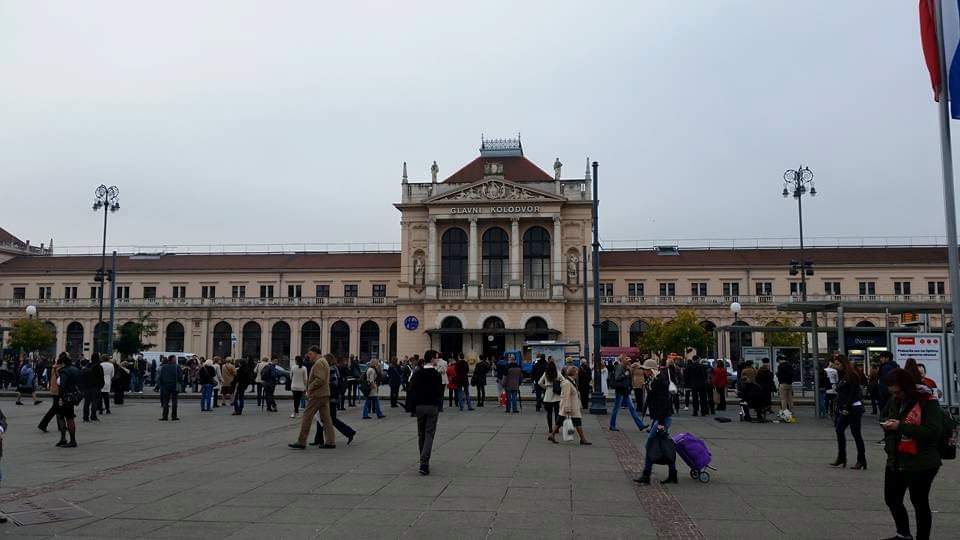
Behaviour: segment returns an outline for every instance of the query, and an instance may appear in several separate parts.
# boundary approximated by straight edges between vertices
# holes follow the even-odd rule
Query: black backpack
[[[339,371],[336,365],[332,365],[334,366],[330,366],[330,377],[329,375],[330,395],[332,396],[339,396],[339,392],[340,380]]]
[[[275,369],[272,363],[268,363],[261,369],[260,376],[262,383],[269,385],[275,384]]]

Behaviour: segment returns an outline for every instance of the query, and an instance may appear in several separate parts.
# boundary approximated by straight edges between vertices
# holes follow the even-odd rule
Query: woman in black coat
[[[851,468],[858,470],[867,468],[864,443],[861,432],[861,420],[865,410],[863,403],[862,380],[850,361],[844,356],[840,354],[839,359],[840,364],[839,379],[836,389],[837,394],[836,403],[836,430],[838,450],[836,460],[829,464],[834,467],[846,467],[846,444],[845,431],[849,425],[857,450],[857,463]]]
[[[641,477],[635,480],[638,483],[646,485],[650,483],[650,477],[653,465],[650,455],[650,450],[654,442],[654,437],[669,436],[669,431],[672,421],[673,405],[669,389],[672,375],[668,376],[667,369],[660,369],[656,360],[649,359],[644,362],[643,367],[647,388],[647,404],[649,415],[653,421],[650,426],[648,438],[646,442],[646,451],[645,464]],[[668,468],[668,478],[660,482],[663,484],[679,482],[675,463],[669,463]]]

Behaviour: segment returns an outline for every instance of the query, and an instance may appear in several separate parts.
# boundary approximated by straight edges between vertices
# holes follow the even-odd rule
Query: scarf
[[[901,420],[901,424],[919,426],[922,420],[921,405],[922,402],[931,398],[929,396],[918,401],[911,406],[906,416]],[[900,440],[897,444],[897,452],[904,455],[918,455],[918,450],[917,441],[912,437],[906,435],[902,435]]]

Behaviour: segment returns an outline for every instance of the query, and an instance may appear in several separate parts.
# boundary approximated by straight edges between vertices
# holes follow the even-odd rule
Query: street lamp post
[[[37,314],[37,307],[33,305],[29,305],[25,308],[25,312],[28,318],[28,320],[32,320]],[[33,351],[28,351],[25,355],[25,353],[21,347],[20,355],[21,353],[21,357],[26,357],[28,353],[31,357]]]
[[[594,389],[591,397],[590,414],[607,414],[606,405],[606,397],[602,391],[602,374],[600,304],[599,259],[600,245],[598,231],[598,162],[594,161],[592,165],[593,175],[592,181],[593,187],[592,222],[593,233],[592,254],[592,267],[594,320],[592,324],[593,332],[593,351]]]
[[[95,278],[99,285],[98,302],[99,306],[98,323],[95,335],[102,329],[104,304],[104,294],[103,294],[105,278],[105,260],[107,225],[107,217],[109,213],[116,212],[120,207],[118,201],[119,189],[115,186],[108,187],[102,184],[95,189],[95,201],[92,208],[95,212],[103,209],[103,235],[102,245],[101,264]],[[104,336],[100,335],[97,350],[94,352],[102,353],[102,348],[104,344]],[[109,340],[111,336],[107,335],[105,339]],[[112,275],[109,278],[112,284]]]
[[[802,196],[808,194],[812,197],[818,194],[813,182],[814,173],[807,167],[801,166],[797,169],[786,170],[783,176],[785,184],[782,193],[783,198],[793,197],[797,200],[798,208],[800,261],[790,261],[790,275],[801,275],[801,286],[800,295],[803,302],[807,301],[806,277],[813,274],[812,263],[804,258],[803,224],[802,213]]]
[[[735,323],[739,322],[739,313],[742,309],[741,303],[737,302],[731,302],[729,309],[733,313],[735,320],[733,326],[740,326]],[[737,354],[738,363],[742,361],[742,352],[741,335],[738,327],[735,331],[737,344],[738,349]],[[731,358],[733,351],[731,346],[731,348]]]

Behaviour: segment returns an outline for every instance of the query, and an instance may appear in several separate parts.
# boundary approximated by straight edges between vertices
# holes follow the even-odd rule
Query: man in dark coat
[[[181,376],[181,369],[177,364],[175,356],[171,356],[164,361],[160,368],[157,380],[156,388],[159,392],[162,409],[162,417],[158,420],[167,421],[170,417],[168,415],[170,406],[172,401],[172,421],[178,421],[178,397],[179,383]]]

